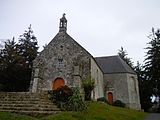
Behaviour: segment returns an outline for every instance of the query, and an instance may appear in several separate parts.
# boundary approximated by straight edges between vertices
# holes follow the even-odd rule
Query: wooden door
[[[112,92],[108,92],[108,101],[111,105],[113,102],[113,96]]]
[[[53,81],[52,85],[52,89],[55,90],[58,88],[60,88],[60,87],[65,85],[65,83],[63,79],[64,78],[57,78]]]

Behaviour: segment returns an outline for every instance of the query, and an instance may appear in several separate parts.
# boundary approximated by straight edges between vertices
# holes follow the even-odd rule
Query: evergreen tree
[[[134,68],[133,63],[131,60],[131,58],[129,58],[126,50],[125,51],[123,47],[121,47],[121,48],[118,53],[118,54],[121,58],[122,59],[132,68]]]
[[[33,60],[36,58],[37,54],[38,47],[37,44],[37,40],[35,36],[34,37],[33,32],[30,25],[27,31],[25,31],[23,35],[21,35],[19,39],[19,43],[16,43],[13,37],[13,40],[10,40],[6,42],[5,41],[5,45],[4,49],[1,49],[0,56],[0,90],[7,91],[27,91],[29,87],[31,78],[31,74],[32,70]]]
[[[9,40],[6,42],[5,43],[4,49],[1,50],[0,57],[0,76],[1,90],[8,91],[17,91],[15,90],[19,88],[17,88],[19,84],[22,81],[21,74],[23,66],[21,63],[22,57],[23,56],[20,56],[19,52],[17,47],[18,47],[16,43],[13,38],[12,40]]]
[[[152,90],[152,94],[159,98],[160,96],[160,31],[159,29],[155,31],[153,27],[152,30],[152,31],[149,37],[150,41],[151,40],[148,44],[148,47],[146,49],[148,50],[147,53],[145,61],[145,67],[144,65],[146,73],[144,74],[146,74],[146,78],[149,82],[151,84],[149,84],[151,88],[150,89]]]
[[[36,57],[38,53],[38,51],[37,38],[34,36],[33,31],[31,27],[31,24],[28,28],[28,30],[24,30],[26,31],[22,34],[24,35],[20,35],[19,42],[19,47],[22,55],[25,59],[26,63],[30,69],[31,67],[32,69],[32,62]]]
[[[138,62],[137,63],[136,67],[135,65],[135,70],[137,74],[139,86],[140,99],[141,107],[145,111],[147,112],[148,110],[152,105],[151,100],[152,92],[150,88],[149,81],[146,80],[146,77],[144,69],[142,65]]]
[[[30,84],[32,71],[33,61],[36,57],[38,53],[38,49],[37,38],[34,36],[33,31],[31,27],[31,24],[28,28],[28,30],[24,30],[26,31],[21,35],[20,34],[18,47],[20,52],[20,53],[23,58],[23,64],[24,68],[23,75],[21,76],[26,76],[22,79],[24,79],[25,83],[23,83],[25,87],[25,90],[28,90],[29,88],[29,86]]]

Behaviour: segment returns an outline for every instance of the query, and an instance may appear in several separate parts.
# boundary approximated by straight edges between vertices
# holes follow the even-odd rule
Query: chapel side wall
[[[91,76],[95,81],[95,85],[94,89],[92,93],[92,98],[96,100],[98,98],[104,97],[104,87],[103,78],[103,74],[101,70],[98,66],[94,59],[92,57],[91,60]]]
[[[137,75],[131,74],[127,74],[128,90],[129,88],[128,92],[129,90],[129,103],[130,101],[129,107],[135,109],[140,110],[141,108],[140,102],[139,89]]]
[[[104,74],[105,88],[106,93],[104,94],[106,94],[106,98],[108,98],[107,96],[107,92],[110,91],[113,93],[113,101],[120,100],[123,102],[129,107],[129,98],[128,87],[127,78],[127,74],[123,73],[124,74],[118,73],[120,74]],[[112,86],[112,90],[111,88]]]

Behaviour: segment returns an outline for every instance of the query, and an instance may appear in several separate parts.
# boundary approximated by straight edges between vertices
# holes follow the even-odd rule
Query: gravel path
[[[145,119],[146,120],[160,120],[160,113],[152,113],[148,115]]]

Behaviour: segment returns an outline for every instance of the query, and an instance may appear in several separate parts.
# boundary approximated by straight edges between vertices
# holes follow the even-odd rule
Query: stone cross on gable
[[[67,19],[65,17],[66,14],[64,13],[62,17],[63,18],[60,18],[59,33],[60,32],[66,32],[67,28]]]

